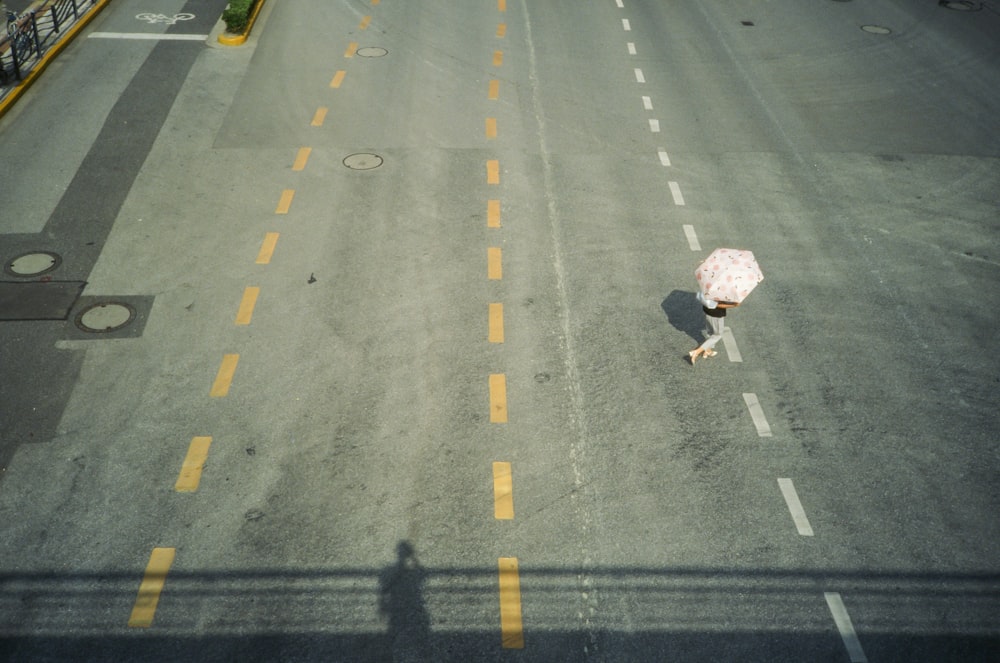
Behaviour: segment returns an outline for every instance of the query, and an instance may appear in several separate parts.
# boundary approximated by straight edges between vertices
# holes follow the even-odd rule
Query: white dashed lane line
[[[679,206],[684,206],[685,202],[678,183],[675,181],[671,181],[668,183],[673,199],[674,203]]]
[[[630,55],[636,55],[637,53],[636,48],[634,43],[628,41],[627,45],[628,51]]]
[[[723,343],[726,349],[730,362],[737,363],[742,363],[742,358],[733,333],[727,326],[723,331]]]
[[[624,30],[627,31],[631,31],[630,21],[627,19],[622,19],[622,25]]]
[[[743,397],[756,428],[757,432],[760,437],[771,437],[772,433],[756,394],[752,393],[744,393]]]
[[[660,133],[660,125],[658,119],[649,119],[650,132],[655,133]]]
[[[803,536],[813,536],[813,531],[798,496],[791,479],[789,478],[779,478],[777,481],[797,529],[798,533]]]
[[[867,663],[868,660],[863,650],[843,601],[839,593],[831,592],[825,592],[824,596],[848,653],[851,663]]]
[[[683,229],[691,250],[694,251],[700,251],[701,247],[693,226],[691,225],[684,225]]]
[[[634,72],[637,83],[646,83],[645,78],[641,68],[634,68]]]

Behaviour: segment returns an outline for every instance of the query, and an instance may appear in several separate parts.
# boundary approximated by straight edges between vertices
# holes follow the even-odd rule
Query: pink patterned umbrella
[[[717,248],[709,256],[695,271],[695,277],[704,298],[725,302],[741,303],[764,277],[751,251],[725,248]]]

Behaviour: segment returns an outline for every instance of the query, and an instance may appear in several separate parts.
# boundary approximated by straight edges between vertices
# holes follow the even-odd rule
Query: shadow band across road
[[[0,573],[1,659],[5,661],[150,661],[154,660],[327,661],[759,661],[848,661],[848,655],[823,600],[824,591],[839,592],[850,610],[869,661],[992,663],[1000,659],[1000,574],[858,572],[833,570],[754,570],[723,568],[533,568],[521,562],[521,588],[525,609],[525,649],[514,651],[501,649],[496,568],[424,568],[410,542],[399,542],[396,562],[383,568],[340,568],[305,570],[264,570],[170,571],[155,622],[150,629],[126,629],[125,624],[142,573]],[[582,578],[586,577],[600,609],[587,627],[577,616]],[[614,614],[620,605],[629,605],[629,615]]]

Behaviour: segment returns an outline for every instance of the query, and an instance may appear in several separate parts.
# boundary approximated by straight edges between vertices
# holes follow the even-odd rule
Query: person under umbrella
[[[712,252],[708,258],[695,270],[695,277],[699,284],[698,300],[701,304],[711,333],[703,343],[688,353],[692,366],[700,356],[713,357],[718,353],[713,348],[723,336],[727,309],[738,306],[763,278],[752,252],[744,250],[720,248]]]

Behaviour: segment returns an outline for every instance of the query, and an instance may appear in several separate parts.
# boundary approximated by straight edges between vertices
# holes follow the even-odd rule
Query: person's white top
[[[703,296],[703,294],[699,291],[696,295],[696,297],[701,304],[706,308],[711,309],[715,309],[719,303],[715,300],[709,299]]]

